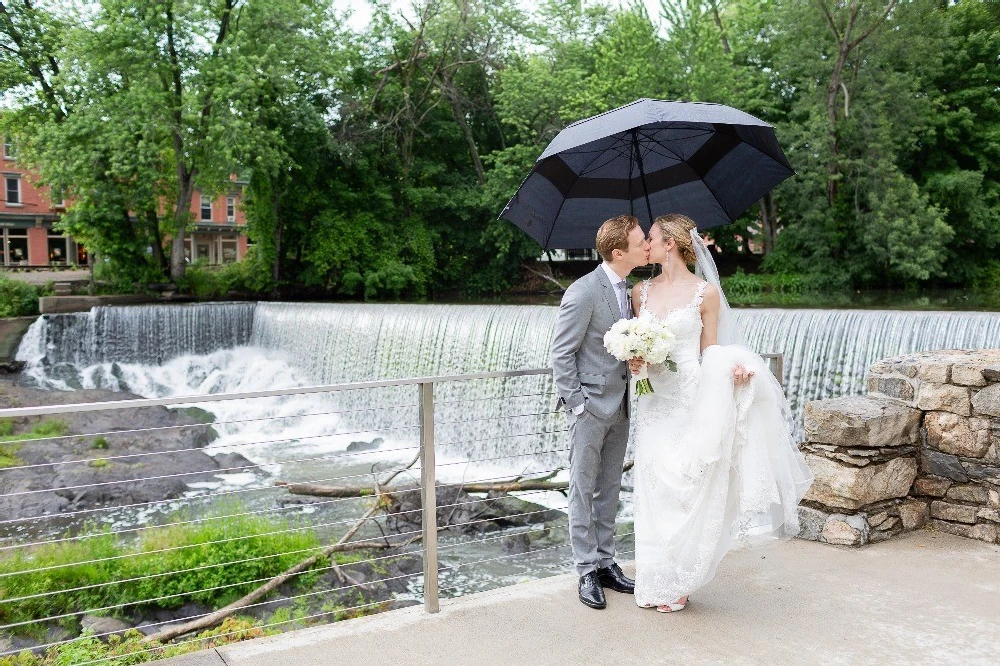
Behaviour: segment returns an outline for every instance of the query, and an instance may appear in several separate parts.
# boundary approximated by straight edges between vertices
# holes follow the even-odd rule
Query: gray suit
[[[604,349],[603,336],[622,315],[616,292],[603,268],[599,265],[596,270],[573,283],[564,294],[556,321],[551,359],[555,384],[560,404],[569,410],[571,447],[570,451],[569,518],[570,538],[577,572],[581,576],[598,568],[610,566],[614,560],[614,527],[629,429],[627,364],[616,359]],[[585,410],[578,416],[573,416],[572,410],[582,404]]]

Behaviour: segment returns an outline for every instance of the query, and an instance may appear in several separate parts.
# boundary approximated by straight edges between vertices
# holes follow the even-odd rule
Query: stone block
[[[975,507],[936,500],[931,503],[930,513],[932,517],[937,519],[972,524],[976,523],[976,516],[977,508]]]
[[[890,516],[885,520],[878,524],[873,527],[878,531],[883,532],[887,532],[896,528],[900,523],[900,517]]]
[[[920,420],[920,411],[883,399],[866,396],[846,396],[840,398],[810,402],[806,404],[804,421],[807,440],[811,442],[844,446],[877,448],[911,444],[917,442]]]
[[[975,396],[971,401],[971,405],[974,409],[976,414],[1000,417],[1000,384],[993,384],[978,391]]]
[[[945,496],[947,499],[984,505],[986,504],[988,495],[987,490],[982,486],[974,484],[954,485],[947,492]]]
[[[868,536],[868,525],[864,515],[849,516],[838,514],[832,514],[825,524],[821,536],[822,540],[835,545],[857,546],[867,544]]]
[[[875,464],[859,468],[845,465],[829,459],[811,454],[806,454],[806,461],[815,476],[814,482],[804,498],[830,507],[854,509],[883,500],[905,497],[917,474],[916,461],[909,457],[900,457],[881,464]]]
[[[996,525],[983,523],[972,525],[957,523],[953,523],[941,520],[931,520],[931,526],[939,531],[967,538],[975,539],[991,543],[997,543],[1000,531]]]
[[[981,387],[986,385],[986,381],[983,375],[981,366],[961,364],[955,364],[952,368],[951,382],[955,384],[976,387]]]
[[[950,479],[935,477],[920,477],[914,481],[914,494],[936,497],[944,497],[947,491],[954,482]]]
[[[922,528],[926,525],[930,517],[928,502],[920,500],[908,499],[900,507],[900,516],[904,530],[910,530]]]
[[[981,372],[985,380],[989,382],[1000,382],[1000,365],[996,365],[992,366],[988,366],[983,368]]]
[[[951,380],[951,374],[952,364],[946,363],[929,361],[919,364],[917,375],[922,381],[940,384],[948,384]]]
[[[1000,491],[993,489],[989,489],[987,495],[987,507],[1000,509]]]
[[[1000,523],[1000,510],[993,508],[982,508],[977,511],[977,518],[996,523]]]
[[[926,411],[944,411],[968,417],[971,413],[971,394],[968,388],[946,384],[924,383],[919,388],[916,407]]]
[[[869,393],[875,393],[907,404],[912,406],[914,400],[916,391],[912,383],[906,379],[901,377],[891,377],[869,376],[867,383],[867,389]]]
[[[986,455],[991,445],[988,419],[974,417],[970,418],[943,411],[934,411],[926,414],[924,420],[928,445],[943,452],[959,456],[980,458]]]
[[[825,524],[830,514],[814,508],[800,505],[798,508],[798,515],[800,526],[800,531],[797,538],[814,541],[819,541]]]
[[[948,478],[955,481],[964,483],[968,481],[969,477],[957,456],[946,454],[932,450],[923,450],[921,457],[921,473],[928,474]]]

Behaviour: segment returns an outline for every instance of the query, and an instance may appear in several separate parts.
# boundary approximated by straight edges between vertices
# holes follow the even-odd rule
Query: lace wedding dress
[[[797,505],[813,479],[789,433],[787,404],[781,388],[760,356],[740,345],[713,345],[700,354],[702,326],[700,307],[708,283],[702,281],[689,305],[659,315],[676,334],[675,373],[664,366],[650,366],[648,375],[654,392],[639,397],[635,433],[634,512],[636,575],[635,600],[641,607],[671,603],[710,582],[723,556],[733,547],[772,537],[794,536],[798,531]],[[737,388],[733,384],[732,369],[739,363],[755,373],[749,384]],[[658,317],[646,308],[647,281],[641,288],[640,316]]]

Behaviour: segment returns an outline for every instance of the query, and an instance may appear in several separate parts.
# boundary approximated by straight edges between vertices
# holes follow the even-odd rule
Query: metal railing
[[[463,568],[518,557],[519,553],[441,564],[440,553],[495,543],[497,540],[550,533],[545,504],[525,504],[522,508],[533,510],[482,519],[471,507],[493,507],[499,500],[488,493],[483,499],[461,490],[499,482],[507,483],[516,474],[488,472],[486,478],[442,484],[439,473],[460,467],[486,470],[499,461],[530,457],[534,453],[489,455],[471,461],[460,455],[457,460],[438,461],[442,448],[487,442],[500,452],[498,443],[528,436],[542,442],[564,438],[563,418],[554,409],[551,369],[487,372],[452,376],[421,377],[206,395],[197,395],[0,409],[1,420],[415,387],[417,396],[389,406],[399,414],[416,407],[418,422],[360,429],[349,424],[346,430],[303,436],[301,433],[246,443],[243,446],[271,446],[326,437],[397,431],[404,433],[391,449],[313,453],[268,462],[279,465],[304,465],[306,469],[320,470],[320,464],[375,455],[385,462],[386,456],[416,452],[412,464],[328,477],[319,470],[303,484],[358,482],[373,478],[373,493],[354,496],[320,496],[304,506],[278,502],[280,506],[253,509],[223,515],[184,516],[164,522],[115,527],[112,537],[141,539],[166,529],[210,525],[213,521],[281,516],[294,508],[316,512],[338,510],[349,502],[375,503],[360,518],[321,519],[304,525],[279,524],[273,531],[250,535],[223,534],[218,540],[194,544],[158,543],[144,550],[117,552],[78,561],[32,560],[39,548],[85,543],[108,536],[107,532],[88,532],[77,522],[70,530],[40,529],[50,521],[108,520],[121,511],[152,514],[164,507],[243,498],[276,489],[278,485],[221,486],[190,496],[103,504],[48,515],[0,515],[0,565],[13,556],[26,566],[9,570],[0,567],[0,632],[11,635],[19,630],[65,622],[85,615],[118,613],[229,589],[235,592],[256,585],[266,586],[278,579],[273,574],[178,592],[162,589],[156,595],[12,620],[13,605],[212,570],[218,571],[291,555],[314,556],[327,553],[327,560],[318,557],[301,571],[289,575],[291,580],[302,571],[332,572],[342,584],[289,597],[308,600],[363,587],[372,581],[358,581],[345,571],[353,566],[370,565],[374,571],[391,560],[421,554],[422,570],[384,577],[382,583],[406,581],[411,586],[419,583],[426,612],[436,613],[439,609],[441,592],[462,592],[462,587],[441,588],[439,574],[454,576]],[[12,486],[4,482],[5,474],[72,469],[74,465],[134,465],[135,469],[152,469],[160,456],[189,454],[205,446],[185,446],[159,451],[123,451],[89,457],[81,453],[68,459],[0,466],[0,507],[16,498],[40,497],[47,493],[78,496],[95,489],[169,479],[183,481],[201,478],[206,474],[242,473],[260,466],[239,464],[204,471],[184,471],[86,483],[64,483],[45,488]],[[132,557],[159,556],[194,547],[219,545],[277,535],[326,532],[344,526],[351,528],[333,547],[321,543],[277,553],[252,553],[238,561],[200,562],[176,570],[133,573],[120,578],[83,584],[66,583],[67,572],[83,566],[107,566],[110,562],[125,575]],[[283,419],[354,418],[376,409],[357,402],[347,407],[276,416],[220,420],[209,424],[106,428],[101,431],[67,434],[66,432],[19,441],[22,446],[46,442],[68,445],[91,439],[182,433],[187,429]],[[341,616],[378,607],[384,599],[261,625],[263,627],[301,623],[339,614]],[[165,640],[191,635],[191,630],[176,635],[168,634],[177,619],[145,623],[152,636]],[[463,528],[480,531],[480,538],[439,544],[439,531]],[[455,389],[454,385],[493,382],[505,390],[476,398],[477,394]],[[51,589],[22,588],[18,582],[32,575],[51,576]],[[216,624],[217,610],[190,615],[180,620],[183,628],[202,619],[207,627]],[[413,474],[413,464],[420,462],[419,482],[416,487],[390,485],[394,477]],[[400,502],[398,513],[390,515],[397,522],[395,531],[389,528],[390,514],[377,513],[384,499],[391,497]],[[500,529],[498,535],[486,536],[487,526],[521,517],[524,529]],[[531,472],[537,477],[551,478],[566,467],[553,462]],[[263,593],[240,608],[262,610],[274,603]],[[32,646],[35,650],[60,647],[81,638],[61,638]],[[532,432],[513,432],[513,419],[532,418]],[[336,555],[348,552],[366,553],[364,560],[337,563]],[[439,505],[438,490],[442,487],[457,488],[454,499]],[[567,539],[529,553],[568,551]],[[778,379],[782,377],[781,355],[766,355]],[[484,415],[483,407],[501,400],[512,407]],[[537,497],[552,490],[498,493],[503,496]],[[444,430],[458,435],[461,442],[439,442],[437,436]],[[405,508],[406,496],[419,492],[420,508]],[[547,447],[542,453],[550,458],[565,455],[568,449]],[[452,516],[465,508],[469,519],[453,524]],[[408,514],[419,512],[419,530]],[[527,387],[518,387],[517,379],[535,382]],[[419,435],[414,446],[405,434]],[[442,526],[441,511],[451,510]],[[378,549],[388,550],[388,555],[374,556]],[[114,631],[96,634],[104,639]],[[0,657],[14,653],[0,649]],[[391,475],[385,482],[378,475]]]

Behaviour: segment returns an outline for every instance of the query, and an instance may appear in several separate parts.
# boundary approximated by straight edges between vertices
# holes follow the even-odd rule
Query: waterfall
[[[59,388],[100,386],[154,396],[258,390],[267,388],[547,367],[556,310],[555,306],[259,303],[96,308],[87,314],[50,316],[37,320],[23,341],[17,357],[28,362],[26,373],[40,383]],[[745,309],[736,312],[751,347],[760,353],[784,353],[784,382],[800,436],[803,407],[810,400],[864,392],[865,369],[879,358],[932,349],[1000,347],[1000,313]],[[437,442],[443,454],[475,461],[512,455],[528,461],[542,451],[565,447],[565,419],[554,415],[550,377],[526,377],[468,382],[444,382],[435,387]],[[268,425],[222,428],[223,444],[235,446],[279,437],[307,437],[306,420],[290,416],[326,413],[318,430],[322,435],[373,433],[407,442],[414,441],[418,419],[416,386],[210,404],[218,420],[273,416],[285,419]],[[351,437],[316,441],[318,450],[343,449]]]

